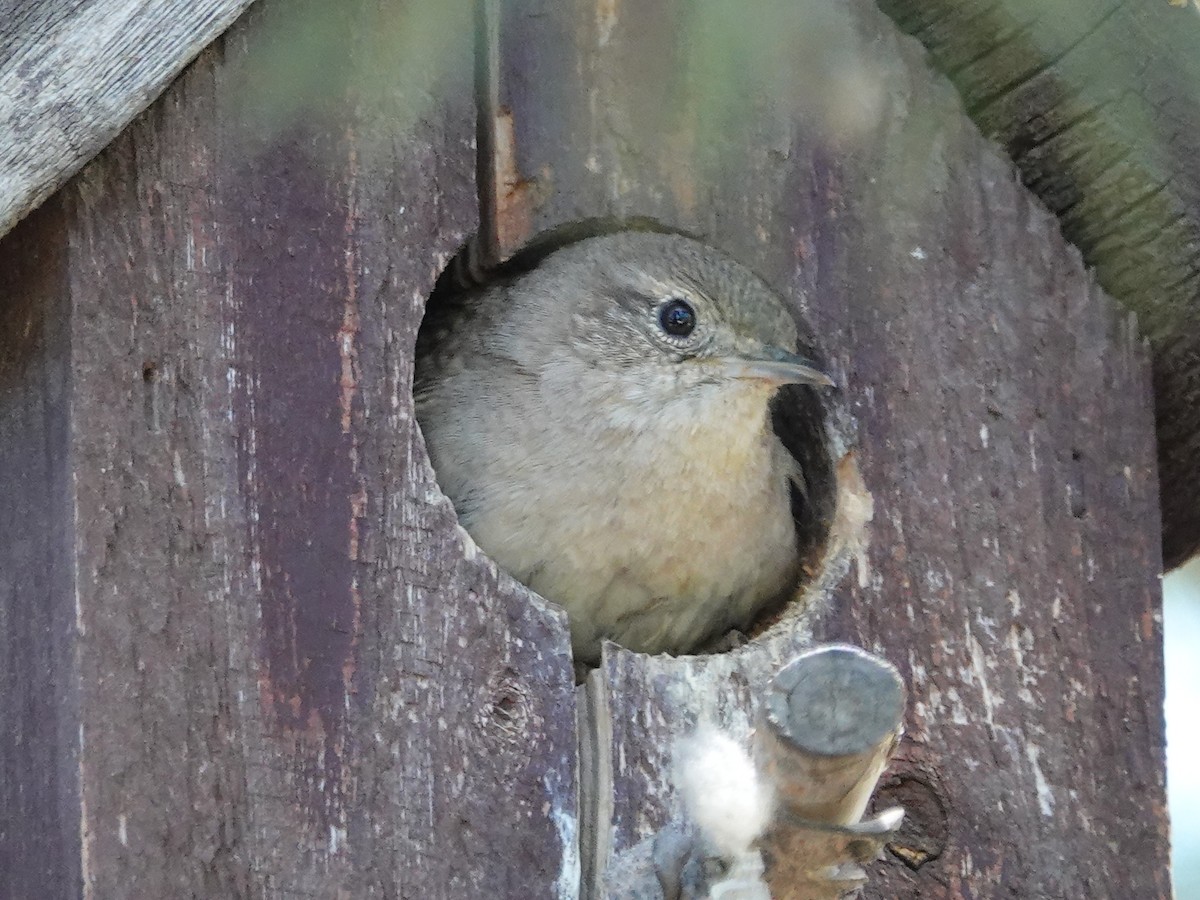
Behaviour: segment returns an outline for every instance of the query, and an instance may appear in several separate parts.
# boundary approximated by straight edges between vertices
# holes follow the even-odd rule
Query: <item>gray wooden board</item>
[[[138,114],[148,106],[202,49],[229,27],[253,0],[25,0],[0,6],[0,235],[4,234],[109,143]]]
[[[0,859],[38,847],[41,854],[4,874],[7,896],[29,896],[43,887],[43,870],[61,870],[62,895],[107,897],[574,897],[577,885],[574,684],[564,620],[476,555],[434,482],[411,411],[412,348],[425,297],[445,260],[477,226],[470,5],[388,7],[269,2],[258,6],[53,201],[54,215],[24,222],[0,246],[19,304],[1,339],[30,358],[5,370],[4,410],[28,427],[4,427],[0,457],[30,474],[19,503],[5,517],[5,616],[29,609],[36,638],[2,668],[29,746],[4,743],[4,791],[27,791],[28,801],[0,811]],[[16,514],[61,566],[23,553]],[[29,264],[38,243],[63,256],[61,270]],[[407,41],[438,55],[443,68],[420,67]],[[28,755],[62,761],[39,776]],[[30,506],[43,491],[56,501],[39,512]]]
[[[748,647],[725,657],[670,660],[612,651],[591,684],[585,753],[585,888],[600,896],[636,896],[627,868],[646,865],[645,840],[681,814],[671,771],[675,742],[706,718],[744,737],[757,688],[775,665],[812,638],[855,640],[899,665],[910,687],[907,735],[884,791],[910,808],[910,825],[875,869],[867,896],[1169,897],[1163,763],[1158,506],[1149,361],[1135,327],[1093,282],[1051,215],[1022,188],[1008,163],[965,118],[953,89],[927,69],[921,51],[870,4],[767,3],[752,16],[713,4],[588,4],[577,2],[500,5],[493,121],[496,227],[501,255],[534,233],[582,217],[647,215],[697,232],[757,269],[814,321],[857,427],[857,459],[874,504],[868,546],[855,557],[834,553],[830,589],[818,591],[808,617],[787,617]]]
[[[32,885],[45,896],[68,897],[80,878],[78,759],[78,685],[71,676],[72,633],[74,629],[71,478],[68,447],[70,372],[65,252],[61,206],[54,204],[31,217],[19,234],[5,242],[0,271],[0,387],[0,577],[0,722],[4,722],[0,751],[0,897],[25,897]]]
[[[1060,217],[1065,235],[1080,248],[1107,291],[1136,313],[1153,346],[1165,554],[1169,566],[1185,561],[1200,545],[1200,483],[1194,475],[1200,462],[1200,342],[1200,52],[1200,10],[1191,2],[1120,0],[966,0],[883,0],[879,6],[930,50],[930,63],[948,74],[963,97],[967,113],[1005,148],[1017,165],[1023,180]]]

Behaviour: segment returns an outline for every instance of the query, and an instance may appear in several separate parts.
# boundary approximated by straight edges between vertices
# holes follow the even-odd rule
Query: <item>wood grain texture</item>
[[[47,584],[44,616],[67,616],[71,627],[46,676],[58,693],[32,701],[26,719],[53,731],[51,697],[78,695],[78,723],[25,749],[6,744],[6,791],[31,784],[31,837],[6,832],[5,854],[20,853],[36,839],[42,861],[5,872],[11,897],[36,894],[43,864],[94,897],[573,897],[577,880],[574,685],[565,622],[475,553],[433,480],[411,410],[411,354],[425,298],[444,262],[476,227],[471,9],[467,4],[401,6],[364,2],[329,10],[321,3],[263,3],[188,70],[155,105],[63,190],[62,269],[17,268],[23,308],[66,331],[44,366],[11,373],[6,409],[70,409],[70,424],[4,430],[3,458],[50,469],[30,483],[30,505],[42,482],[67,495],[35,533],[59,538],[73,584]],[[40,786],[24,756],[45,745],[65,757]],[[15,254],[42,238],[31,219],[9,238]],[[42,577],[41,561],[21,561],[16,591]],[[5,609],[14,616],[41,599],[31,592]],[[43,689],[38,677],[19,682],[23,695]],[[29,453],[30,441],[46,443],[47,457]],[[33,641],[26,655],[58,651]],[[68,391],[57,408],[39,398]],[[26,340],[15,323],[3,340]]]
[[[931,64],[949,76],[978,127],[1005,147],[1027,185],[1059,216],[1066,236],[1081,249],[1107,292],[1138,314],[1140,326],[1153,344],[1165,558],[1169,567],[1183,562],[1200,547],[1200,487],[1194,474],[1200,462],[1200,304],[1200,53],[1200,10],[1190,3],[1072,0],[1047,4],[1029,0],[919,0],[882,0],[879,6],[929,50]]]
[[[229,27],[253,0],[155,0],[149,3],[130,0],[37,0],[11,4],[0,18],[0,235],[5,233],[107,145],[130,122],[149,105],[202,49]]]
[[[1164,796],[1157,489],[1149,364],[1137,331],[1093,282],[1051,215],[1027,194],[1003,157],[966,120],[951,87],[928,71],[919,49],[869,4],[767,3],[752,16],[725,12],[719,4],[592,4],[577,2],[503,5],[497,36],[494,124],[498,253],[508,253],[533,233],[577,217],[647,215],[697,232],[758,270],[814,322],[857,426],[857,460],[874,501],[868,544],[814,604],[811,618],[786,620],[737,654],[696,659],[649,659],[613,649],[591,682],[583,758],[585,896],[635,896],[628,870],[645,865],[653,832],[685,816],[673,787],[673,746],[701,720],[745,736],[757,688],[794,649],[815,638],[853,640],[899,665],[909,685],[908,733],[885,794],[909,807],[911,825],[874,872],[867,896],[1169,897]]]

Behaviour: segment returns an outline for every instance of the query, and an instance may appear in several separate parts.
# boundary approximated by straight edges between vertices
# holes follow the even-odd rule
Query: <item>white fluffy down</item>
[[[735,740],[711,726],[701,726],[694,735],[682,742],[677,753],[676,775],[678,787],[687,811],[702,833],[719,853],[728,858],[749,850],[755,839],[765,830],[771,816],[772,796],[769,787],[760,779],[749,753]]]

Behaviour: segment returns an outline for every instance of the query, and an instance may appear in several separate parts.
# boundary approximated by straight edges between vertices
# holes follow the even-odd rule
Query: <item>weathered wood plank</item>
[[[78,686],[70,676],[76,611],[73,603],[71,478],[68,445],[71,374],[66,281],[66,232],[61,203],[50,203],[0,244],[0,401],[0,483],[5,497],[0,505],[0,722],[4,722],[4,738],[0,742],[0,897],[23,897],[33,884],[46,896],[65,897],[78,893],[81,876],[78,777]]]
[[[7,4],[0,16],[0,236],[9,230],[16,222],[52,194],[150,104],[204,47],[231,25],[253,0],[154,0],[148,3],[131,0],[99,0],[95,2],[37,0]]]
[[[68,331],[70,429],[57,435],[72,516],[55,514],[78,586],[78,629],[66,646],[75,661],[51,672],[79,695],[79,721],[60,751],[80,758],[57,777],[80,779],[59,789],[74,816],[39,815],[64,830],[59,863],[95,897],[574,897],[576,892],[575,705],[564,619],[474,554],[432,478],[411,409],[412,349],[425,298],[443,264],[476,225],[471,6],[382,5],[367,1],[351,5],[268,3],[258,6],[63,191],[65,273],[40,314]],[[27,374],[13,388],[29,409],[53,381]],[[55,584],[48,609],[65,609],[74,625],[76,596]],[[30,875],[10,893],[25,897],[38,884]],[[24,453],[31,433],[0,452]],[[38,273],[20,269],[21,290]]]
[[[628,865],[645,863],[645,838],[682,814],[672,783],[672,744],[703,718],[744,736],[756,686],[795,648],[814,638],[853,640],[899,664],[911,689],[907,736],[888,793],[911,808],[913,826],[876,870],[867,896],[1169,896],[1163,774],[1157,482],[1148,365],[1137,334],[1096,287],[1052,218],[1020,186],[1007,164],[962,115],[956,96],[872,5],[772,4],[753,17],[722,13],[720,4],[592,5],[581,1],[501,6],[494,96],[498,252],[510,252],[533,233],[581,216],[648,215],[698,232],[760,271],[815,323],[858,428],[857,459],[875,504],[868,545],[814,606],[815,623],[789,618],[734,655],[674,660],[613,651],[589,686],[590,743],[585,750],[585,889],[604,897]]]
[[[1169,567],[1183,562],[1200,547],[1200,487],[1194,475],[1200,462],[1200,337],[1200,88],[1200,15],[1191,3],[1064,0],[1050,4],[1027,0],[918,0],[883,0],[879,6],[930,50],[930,62],[950,77],[980,129],[1000,142],[1018,166],[1023,181],[1059,216],[1066,236],[1079,247],[1108,293],[1138,313],[1140,326],[1153,344],[1165,558]]]

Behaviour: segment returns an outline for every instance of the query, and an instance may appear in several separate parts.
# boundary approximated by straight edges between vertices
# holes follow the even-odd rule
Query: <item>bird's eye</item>
[[[696,314],[691,305],[684,300],[676,298],[668,301],[660,307],[658,317],[660,326],[667,334],[677,337],[686,337],[694,330],[696,323]]]

